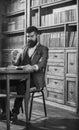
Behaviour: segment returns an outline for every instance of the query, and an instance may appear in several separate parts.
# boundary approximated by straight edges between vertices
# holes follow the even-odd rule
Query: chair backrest
[[[45,79],[46,67],[43,68],[44,77]],[[45,86],[44,86],[40,89],[42,90],[46,87],[46,83],[45,81]]]

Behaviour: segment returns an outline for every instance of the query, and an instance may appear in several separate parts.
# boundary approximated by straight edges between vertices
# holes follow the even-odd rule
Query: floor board
[[[18,121],[14,124],[15,123],[11,123],[11,130],[75,130],[79,129],[79,117],[73,112],[72,112],[62,109],[48,105],[47,106],[47,117],[44,116],[43,106],[42,103],[34,102],[33,106],[32,117],[30,122],[27,126],[25,120],[25,115],[24,113],[20,113],[19,117],[18,115]],[[4,121],[0,120],[0,130],[6,130],[6,121]]]

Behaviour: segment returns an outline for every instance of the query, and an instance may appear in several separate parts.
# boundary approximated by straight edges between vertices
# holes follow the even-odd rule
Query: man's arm
[[[46,67],[48,56],[48,48],[44,46],[43,45],[42,54],[40,59],[38,63],[38,64],[33,65],[33,69],[37,71],[43,68],[47,68]]]

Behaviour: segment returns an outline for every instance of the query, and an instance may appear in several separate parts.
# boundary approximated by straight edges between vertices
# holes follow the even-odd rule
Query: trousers
[[[18,81],[16,84],[16,89],[17,95],[24,95],[26,91],[26,86],[27,88],[26,83],[26,81],[24,80],[22,81]],[[14,105],[12,111],[14,113],[19,114],[20,110],[20,108],[22,105],[23,97],[19,97],[21,98],[17,97],[14,102]],[[30,74],[30,88],[34,87],[35,86],[32,76]]]
[[[17,85],[16,84],[16,89],[17,95],[24,95],[26,90],[26,82],[24,81],[19,81]],[[17,97],[14,102],[14,105],[12,111],[14,113],[19,114],[20,108],[22,105],[23,97]]]

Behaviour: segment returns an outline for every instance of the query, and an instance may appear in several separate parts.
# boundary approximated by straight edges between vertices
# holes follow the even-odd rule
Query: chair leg
[[[31,101],[30,106],[29,117],[29,122],[31,119],[32,109],[33,103],[33,99],[34,93],[32,93]]]
[[[23,106],[23,104],[21,104],[21,109],[22,113],[24,113]]]
[[[42,93],[43,103],[44,107],[45,117],[47,116],[46,106],[45,102],[44,93],[45,92],[41,91]]]

